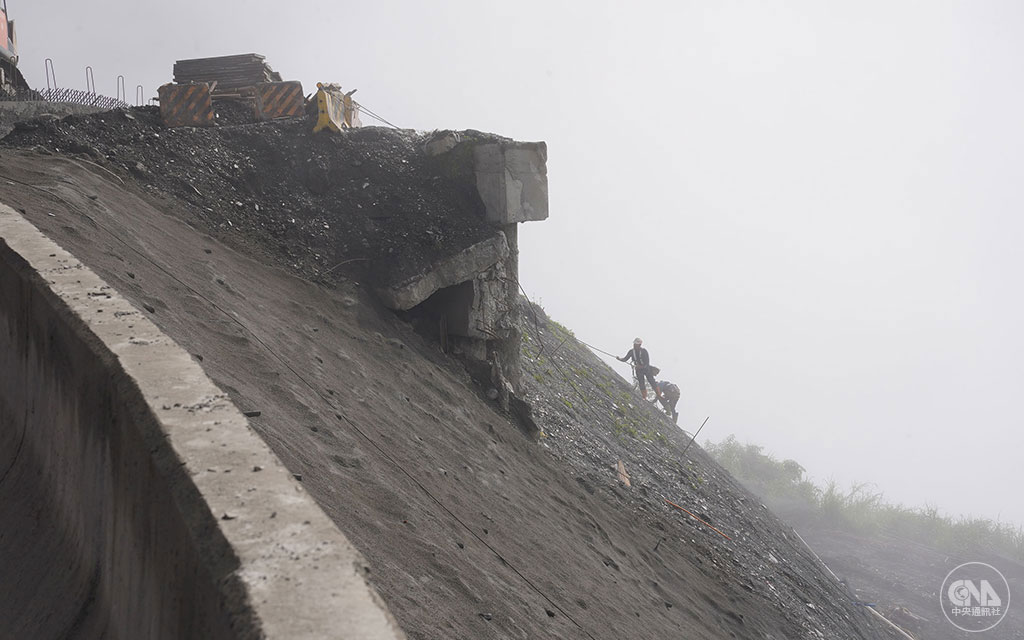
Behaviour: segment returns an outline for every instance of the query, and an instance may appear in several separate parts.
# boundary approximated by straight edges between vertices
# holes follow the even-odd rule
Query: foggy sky
[[[734,434],[802,464],[818,481],[871,482],[891,501],[1024,523],[1020,392],[1024,386],[1024,311],[1021,294],[1024,169],[1024,4],[1017,2],[539,2],[248,2],[7,0],[19,34],[23,72],[34,86],[44,86],[43,58],[52,57],[60,86],[85,87],[84,66],[92,65],[100,93],[114,94],[117,74],[125,75],[130,100],[141,83],[148,98],[171,77],[174,59],[258,51],[287,79],[300,79],[309,93],[318,81],[336,81],[387,120],[412,129],[474,128],[548,143],[551,219],[521,227],[521,278],[530,295],[583,340],[618,354],[640,335],[666,378],[683,387],[680,424],[691,431],[710,414],[702,440]]]

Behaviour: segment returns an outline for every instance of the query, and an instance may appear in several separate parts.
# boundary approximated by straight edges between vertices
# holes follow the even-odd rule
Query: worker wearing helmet
[[[632,360],[639,386],[639,390],[642,396],[646,397],[646,393],[645,378],[649,381],[653,389],[660,399],[660,392],[657,386],[657,382],[654,377],[656,370],[650,364],[650,359],[648,351],[642,347],[642,339],[636,338],[633,343],[633,347],[629,350],[625,356],[617,359],[623,362],[628,362]]]

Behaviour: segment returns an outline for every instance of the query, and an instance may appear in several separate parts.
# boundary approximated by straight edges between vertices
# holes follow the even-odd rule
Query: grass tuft
[[[778,460],[756,445],[740,443],[731,435],[720,443],[706,442],[705,450],[741,482],[767,502],[792,503],[801,504],[826,521],[866,534],[883,533],[903,537],[919,543],[949,552],[966,554],[981,551],[997,551],[1006,553],[1019,560],[1024,560],[1024,527],[982,518],[963,517],[955,518],[942,515],[936,507],[911,508],[886,502],[883,495],[866,484],[855,484],[846,492],[832,479],[822,488],[804,478],[805,469],[793,460]]]

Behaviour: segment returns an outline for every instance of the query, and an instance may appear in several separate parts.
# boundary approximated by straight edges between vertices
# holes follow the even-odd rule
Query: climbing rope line
[[[520,290],[530,306],[530,310],[533,315],[537,342],[539,346],[539,351],[536,357],[532,358],[535,363],[542,356],[545,345],[541,334],[534,304],[519,281],[515,280]],[[566,374],[557,361],[553,357],[558,349],[549,356],[550,361],[558,370],[565,383],[566,381],[586,406],[589,401],[570,378]],[[602,390],[614,404],[614,398],[606,391]],[[575,340],[579,340],[572,336],[567,334],[566,339],[571,337]],[[562,348],[560,344],[558,348]]]
[[[370,117],[396,129],[401,129],[401,128],[373,112],[362,103],[353,101],[359,108],[361,112],[365,113],[370,116]]]
[[[563,380],[571,386],[575,392],[586,405],[589,401],[579,389],[575,383],[568,377],[557,361],[553,357],[569,338],[592,349],[594,349],[612,357],[618,357],[596,348],[584,342],[572,334],[567,334],[566,338],[549,356],[550,362],[555,366]],[[535,363],[543,355],[545,344],[542,338],[534,304],[522,285],[518,280],[514,280],[527,301],[534,319],[534,328],[538,344],[540,345],[538,354],[531,358]],[[597,388],[614,404],[618,404],[615,398],[606,390],[598,386]]]
[[[555,354],[557,354],[561,347],[565,345],[569,341],[570,336],[566,335],[561,342],[551,353],[549,357],[553,358]]]
[[[530,310],[533,315],[534,322],[539,336],[539,324],[537,320],[535,306],[522,285],[517,279],[515,281],[518,287],[523,294],[530,306]],[[585,346],[593,350],[608,356],[618,359],[616,355],[603,350],[592,345],[584,341],[573,335],[573,339]]]
[[[618,356],[598,348],[583,341],[579,340],[580,343],[589,348],[593,350],[608,356],[618,359]]]
[[[593,635],[534,583],[450,509],[363,430],[348,417],[336,412],[335,415],[339,417],[409,479],[446,513],[500,560],[506,566],[555,609],[563,615],[592,640],[596,640]],[[90,217],[86,216],[107,234],[190,292],[202,299],[249,334],[272,356],[332,409],[336,409],[327,396],[313,385],[244,323],[202,293],[183,281],[160,264]],[[0,176],[52,195],[41,187],[9,178]]]
[[[567,334],[561,343],[549,356],[549,360],[558,370],[564,381],[568,383],[586,404],[589,402],[553,357],[565,343],[570,338],[583,345],[617,359],[614,355],[599,349],[588,344],[571,334]],[[663,497],[664,502],[677,509],[684,512],[711,529],[727,540],[733,541],[729,536],[683,507]],[[706,418],[682,452],[681,456],[686,453],[710,417]],[[536,322],[536,311],[532,302],[522,286],[517,280],[519,287],[530,306]],[[536,323],[537,340],[543,350],[544,343],[540,332],[539,323]],[[598,387],[613,403],[617,404],[616,400],[605,389]],[[533,361],[536,362],[540,356],[540,352]]]
[[[519,281],[516,278],[514,281],[528,302],[531,314],[533,319],[536,336],[540,347],[538,358],[542,355],[545,345],[541,339],[540,332],[539,322],[534,304],[526,292],[525,289]]]

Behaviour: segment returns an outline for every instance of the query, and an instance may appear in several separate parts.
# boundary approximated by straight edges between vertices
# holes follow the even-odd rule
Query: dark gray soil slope
[[[644,541],[646,553],[615,558],[615,570],[626,584],[636,587],[639,575],[674,594],[687,593],[686,579],[679,569],[687,564],[711,579],[718,578],[716,595],[703,600],[723,623],[728,621],[729,608],[718,609],[714,603],[760,600],[771,612],[761,611],[742,621],[748,627],[766,615],[784,619],[783,637],[857,638],[866,616],[834,578],[827,574],[785,523],[781,521],[695,444],[682,455],[692,436],[675,425],[656,405],[646,402],[566,328],[548,319],[540,308],[529,306],[524,312],[524,376],[538,422],[546,434],[543,443],[576,474],[576,481],[592,494],[599,495],[631,515],[637,542]],[[630,477],[631,489],[618,482],[617,464],[621,460]],[[688,607],[700,607],[700,602],[689,602]]]
[[[921,544],[904,537],[884,532],[856,532],[836,527],[801,506],[780,504],[780,513],[793,524],[829,567],[848,584],[853,594],[861,601],[874,604],[876,608],[917,637],[932,640],[963,640],[973,637],[987,637],[1000,640],[1024,640],[1024,610],[1017,599],[1024,590],[1024,563],[1004,555],[983,550],[953,553]],[[1013,599],[1005,617],[997,627],[986,633],[974,634],[957,629],[946,619],[939,606],[939,590],[948,573],[958,566],[968,562],[985,562],[998,569],[1007,579]]]
[[[12,101],[0,99],[0,135],[5,135],[11,131],[16,123],[43,116],[52,120],[71,115],[89,114],[99,112],[99,108],[70,103],[52,102],[38,100],[28,101]]]
[[[108,162],[102,167],[56,156],[5,150],[0,155],[0,200],[14,206],[148,313],[157,324],[189,350],[244,411],[259,411],[252,424],[371,563],[370,578],[411,638],[892,638],[849,601],[765,509],[696,448],[680,459],[682,436],[647,407],[627,407],[611,371],[569,340],[554,357],[538,356],[539,346],[527,345],[526,356],[536,363],[530,394],[547,437],[535,444],[482,394],[459,365],[374,302],[350,279],[325,288],[266,265],[262,251],[251,257],[205,234],[217,229],[189,214],[188,206]],[[663,495],[690,509],[732,537],[729,541],[662,502]],[[543,357],[569,370],[584,398],[545,371]],[[611,465],[621,458],[634,478],[633,489],[618,486]],[[539,337],[549,354],[561,339],[544,327]],[[255,239],[234,242],[245,251]]]

